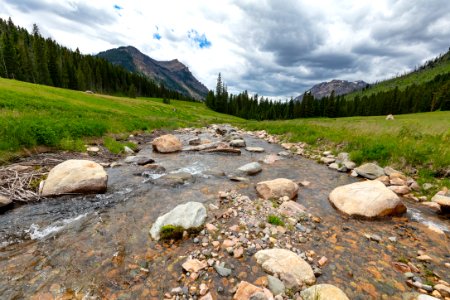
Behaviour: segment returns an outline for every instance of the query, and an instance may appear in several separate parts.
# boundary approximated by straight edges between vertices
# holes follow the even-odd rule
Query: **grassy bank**
[[[153,129],[171,129],[188,126],[202,126],[209,123],[242,123],[241,119],[213,112],[200,103],[185,102],[172,100],[170,105],[162,103],[162,99],[137,98],[137,99],[114,97],[102,95],[92,95],[80,92],[32,84],[0,78],[0,162],[8,159],[25,148],[30,149],[34,147],[43,145],[68,150],[83,150],[85,137],[101,137],[111,133],[121,133],[137,131],[149,131]]]
[[[316,148],[324,150],[336,149],[336,152],[341,151],[349,152],[353,160],[358,163],[370,161],[375,161],[384,166],[389,165],[410,172],[416,167],[422,180],[429,180],[433,177],[439,177],[442,173],[450,169],[450,112],[433,112],[419,114],[401,115],[395,116],[395,121],[386,121],[384,116],[372,117],[357,117],[333,119],[302,119],[283,121],[249,122],[244,126],[248,129],[253,130],[266,129],[269,133],[285,135],[286,139],[293,142],[304,141]],[[444,183],[449,184],[447,179]]]

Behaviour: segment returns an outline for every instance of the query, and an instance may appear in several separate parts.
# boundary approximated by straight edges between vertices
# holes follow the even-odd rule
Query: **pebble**
[[[231,275],[232,271],[233,270],[223,267],[224,263],[223,263],[220,265],[215,264],[214,268],[219,275],[223,277],[227,277]]]
[[[318,262],[319,266],[321,266],[321,267],[325,265],[327,263],[328,259],[324,256],[322,256]]]
[[[397,238],[393,236],[388,238],[390,242],[391,241],[392,243],[396,243],[397,242]]]
[[[378,242],[380,242],[382,238],[378,235],[374,234],[375,235],[371,235],[370,238],[372,240]]]

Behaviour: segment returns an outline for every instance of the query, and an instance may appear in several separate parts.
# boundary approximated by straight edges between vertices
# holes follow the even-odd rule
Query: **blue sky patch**
[[[161,39],[161,35],[158,33],[154,33],[153,35],[153,39],[160,40]]]
[[[205,48],[210,48],[212,45],[211,41],[209,41],[204,33],[200,35],[196,30],[193,29],[188,32],[188,38],[198,45],[198,47],[202,49]]]

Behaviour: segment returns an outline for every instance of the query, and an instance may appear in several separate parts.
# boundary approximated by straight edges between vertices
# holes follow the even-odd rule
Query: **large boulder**
[[[161,153],[168,153],[177,152],[182,150],[182,144],[180,140],[175,136],[171,134],[167,134],[169,135],[164,135],[157,138],[152,141],[152,145],[154,150]]]
[[[255,255],[258,264],[260,264],[265,271],[273,275],[277,275],[283,282],[287,288],[296,291],[300,289],[304,284],[311,285],[315,283],[316,279],[313,271],[310,265],[296,254],[293,252],[288,250],[275,248],[275,249],[260,250]]]
[[[370,181],[359,182],[335,188],[330,194],[329,197],[330,202],[339,210],[351,216],[360,216],[369,218],[387,216],[387,215],[404,213],[407,210],[405,206],[397,195],[378,180]]]
[[[384,170],[384,169],[373,163],[367,163],[355,168],[355,170],[358,175],[372,180],[385,175]]]
[[[431,201],[440,205],[442,212],[445,212],[450,211],[450,196],[440,195],[441,194],[436,194],[432,199]]]
[[[340,289],[332,285],[328,284],[320,284],[309,287],[301,292],[301,297],[305,300],[349,300],[345,293]]]
[[[162,227],[167,226],[165,225],[179,226],[186,230],[193,229],[198,229],[204,225],[206,218],[206,210],[205,206],[201,203],[197,202],[187,202],[187,203],[179,205],[169,212],[157,218],[149,232],[154,240],[159,240]]]
[[[64,194],[79,193],[87,194],[88,193],[102,193],[106,191],[107,187],[107,174],[101,165],[95,162],[87,160],[68,160],[59,164],[52,169],[43,184],[41,192],[41,196],[55,196]]]
[[[281,197],[287,196],[291,199],[295,198],[298,192],[299,187],[296,183],[291,180],[283,178],[280,178],[269,181],[265,181],[257,183],[256,188],[259,195],[264,199],[277,199]]]
[[[11,202],[12,204],[12,200],[9,198],[5,196],[1,195],[0,196],[0,207],[6,206],[10,204]]]

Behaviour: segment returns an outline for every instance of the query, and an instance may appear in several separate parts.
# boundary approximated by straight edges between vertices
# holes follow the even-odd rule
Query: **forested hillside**
[[[0,19],[0,77],[64,88],[76,90],[91,90],[99,93],[116,95],[158,97],[165,97],[175,99],[186,99],[186,96],[159,85],[142,75],[132,73],[119,66],[115,66],[103,59],[94,56],[81,54],[78,49],[74,51],[60,45],[50,38],[45,39],[40,33],[38,26],[34,24],[32,35],[25,29],[14,25],[11,19],[7,21]]]
[[[245,91],[237,95],[228,94],[219,74],[216,91],[210,91],[206,100],[207,106],[214,110],[248,119],[264,120],[288,119],[318,117],[330,117],[371,116],[393,114],[401,114],[425,112],[440,110],[450,110],[450,70],[440,68],[447,63],[447,59],[450,63],[450,54],[448,53],[432,64],[428,64],[424,72],[419,72],[424,78],[415,76],[416,80],[408,85],[394,86],[390,89],[384,88],[377,92],[337,96],[333,93],[328,97],[317,99],[310,93],[304,93],[302,101],[290,100],[285,102],[275,101],[256,95],[252,96]],[[439,68],[440,72],[429,80],[430,74],[436,74],[434,67]]]

